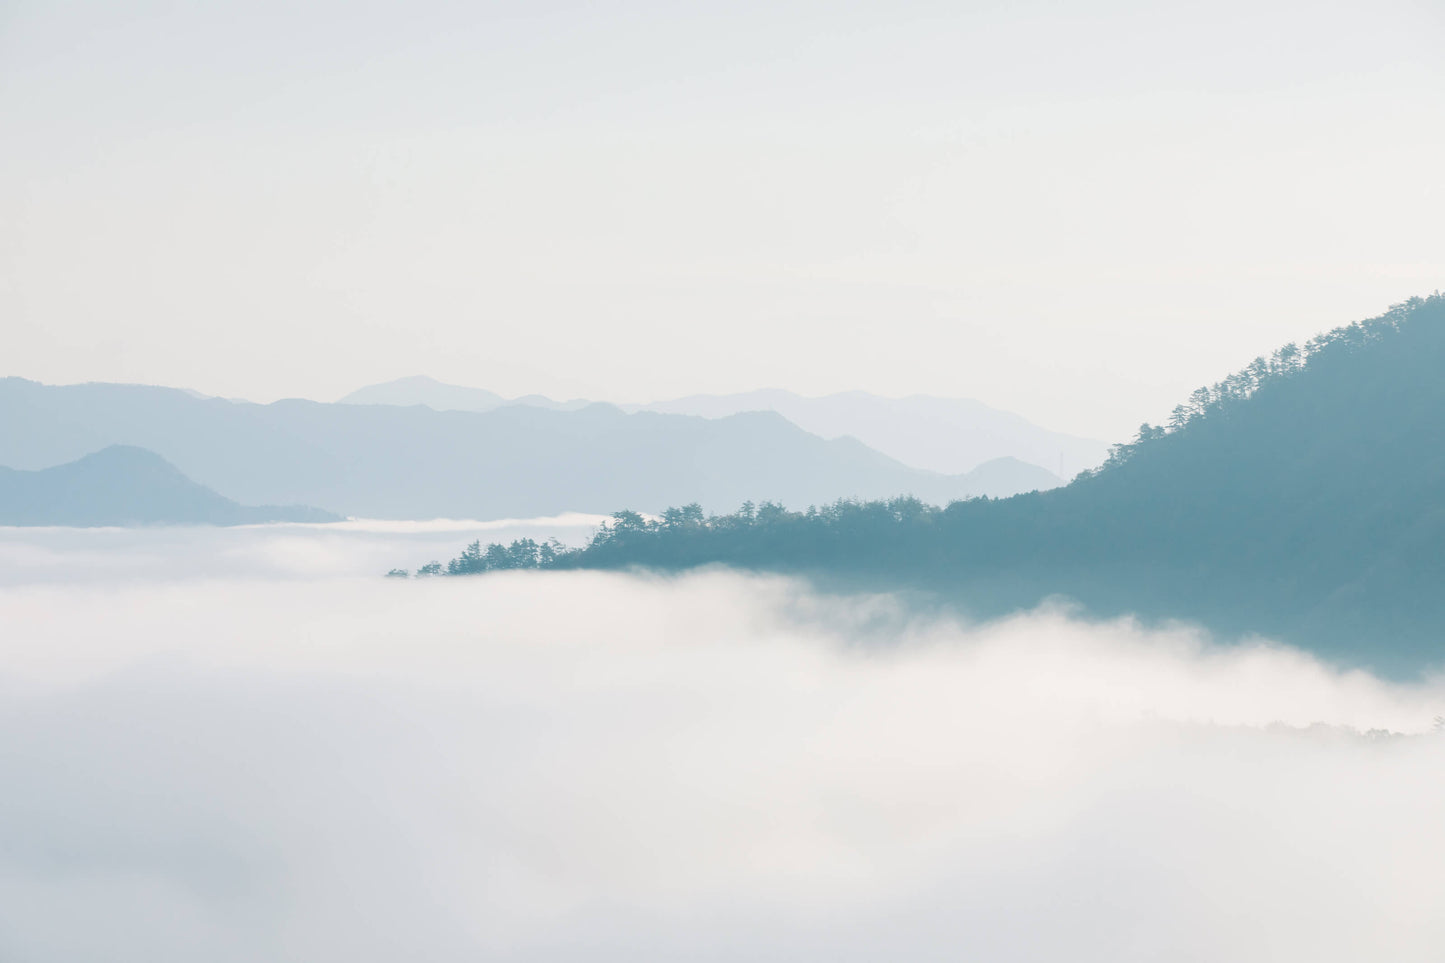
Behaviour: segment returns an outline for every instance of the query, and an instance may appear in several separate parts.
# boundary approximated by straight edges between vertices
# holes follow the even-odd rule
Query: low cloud
[[[1187,628],[1147,631],[1127,622],[1086,623],[1053,609],[979,627],[913,613],[891,597],[819,597],[793,581],[714,572],[667,580],[579,572],[403,582],[358,576],[317,550],[308,579],[280,577],[267,531],[228,538],[233,563],[195,576],[101,577],[27,581],[0,567],[0,659],[0,958],[20,960],[768,960],[1276,960],[1435,959],[1445,934],[1438,910],[1439,867],[1445,864],[1445,739],[1432,733],[1445,685],[1389,683],[1265,643],[1218,648]]]

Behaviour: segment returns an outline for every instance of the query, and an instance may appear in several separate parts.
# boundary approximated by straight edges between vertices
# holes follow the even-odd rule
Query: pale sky
[[[973,397],[1064,430],[1113,439],[1273,347],[1445,286],[1445,4],[1437,2],[931,3],[272,3],[79,3],[0,0],[0,372],[54,382],[101,380],[159,383],[263,401],[291,395],[331,400],[363,384],[416,373],[499,391],[630,401],[773,386],[814,394],[847,389]]]

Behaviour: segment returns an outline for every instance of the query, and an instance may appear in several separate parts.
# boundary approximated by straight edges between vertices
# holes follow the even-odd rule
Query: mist
[[[1276,960],[1436,959],[1445,931],[1436,896],[1445,855],[1445,738],[1435,734],[1445,682],[1393,683],[1334,667],[1265,639],[1221,646],[1194,629],[1081,620],[1062,604],[983,625],[914,610],[896,596],[823,596],[798,581],[713,570],[675,578],[593,573],[511,573],[459,579],[387,580],[362,569],[389,553],[401,565],[456,530],[354,525],[348,530],[274,526],[224,531],[32,532],[0,554],[0,954],[5,960],[879,960]]]

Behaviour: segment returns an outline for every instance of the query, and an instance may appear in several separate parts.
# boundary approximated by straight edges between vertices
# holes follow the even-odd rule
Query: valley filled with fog
[[[537,521],[247,526],[224,529],[7,529],[0,546],[0,959],[29,961],[830,959],[1143,960],[1433,960],[1445,934],[1436,899],[1445,851],[1444,680],[1387,682],[1263,640],[1216,644],[1188,626],[1088,620],[1059,604],[984,625],[913,608],[894,595],[823,596],[799,580],[710,569],[669,577],[600,572],[510,572],[471,578],[385,579],[386,568],[443,558],[464,541],[553,536],[575,545],[597,520],[576,516]]]
[[[0,963],[1439,963],[1445,956],[1445,196],[1445,2],[1003,3],[644,3],[2,0],[0,11]]]

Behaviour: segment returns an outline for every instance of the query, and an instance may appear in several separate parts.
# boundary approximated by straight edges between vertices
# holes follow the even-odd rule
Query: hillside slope
[[[0,526],[65,526],[80,527],[186,524],[227,525],[282,521],[318,522],[340,520],[328,512],[302,507],[246,507],[186,478],[179,470],[154,453],[134,447],[112,446],[70,463],[32,472],[0,467]]]
[[[1289,346],[1189,398],[1166,427],[1142,426],[1136,443],[1117,447],[1109,463],[1064,488],[1009,499],[961,502],[941,511],[906,501],[806,515],[776,511],[708,523],[612,533],[564,564],[603,567],[646,564],[672,568],[720,561],[749,567],[805,571],[880,587],[908,584],[940,590],[978,615],[994,615],[1064,594],[1097,614],[1193,619],[1229,635],[1262,633],[1335,657],[1395,672],[1445,664],[1445,353],[1445,298],[1437,295],[1401,304],[1380,318],[1336,330],[1301,349]]]

